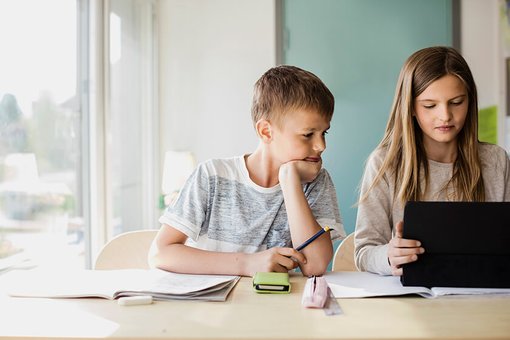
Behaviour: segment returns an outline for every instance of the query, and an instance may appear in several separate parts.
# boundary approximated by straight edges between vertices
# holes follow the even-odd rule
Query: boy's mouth
[[[303,160],[311,162],[320,162],[321,160],[321,158],[319,157],[307,157]]]

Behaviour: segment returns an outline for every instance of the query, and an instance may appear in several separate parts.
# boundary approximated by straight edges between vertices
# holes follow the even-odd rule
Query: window
[[[0,271],[10,266],[63,265],[84,266],[85,238],[81,195],[83,190],[82,181],[81,135],[82,123],[80,77],[78,70],[78,29],[77,2],[66,0],[2,0],[0,4],[0,40],[2,44],[2,54],[0,58]]]
[[[157,116],[156,94],[157,82],[155,62],[156,54],[155,33],[155,3],[149,0],[110,0],[109,5],[109,42],[106,111],[106,126],[107,140],[106,151],[107,191],[108,223],[108,239],[122,232],[140,229],[152,229],[158,227],[157,220],[159,212],[158,197],[160,190],[156,190],[159,182],[158,159],[158,132],[159,128]]]
[[[75,0],[1,0],[0,5],[0,39],[3,53],[0,58],[0,273],[7,268],[23,266],[90,267],[97,252],[106,241],[120,232],[156,227],[158,213],[158,147],[158,131],[156,103],[156,85],[155,3],[151,0]]]

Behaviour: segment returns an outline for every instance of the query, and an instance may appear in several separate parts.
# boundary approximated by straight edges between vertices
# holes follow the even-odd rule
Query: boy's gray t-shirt
[[[243,156],[231,158],[210,160],[200,164],[187,181],[174,204],[170,206],[160,218],[159,222],[173,227],[188,236],[186,244],[197,248],[214,251],[252,253],[275,247],[293,247],[292,243],[282,191],[280,185],[269,188],[260,187],[250,179]],[[334,229],[331,233],[332,240],[345,236],[340,216],[335,188],[329,174],[325,169],[321,169],[316,179],[310,183],[303,185],[305,196],[318,223],[322,226],[328,226]]]

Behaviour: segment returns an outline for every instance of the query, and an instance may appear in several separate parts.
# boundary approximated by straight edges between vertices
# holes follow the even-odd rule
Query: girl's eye
[[[463,102],[463,100],[459,101],[451,102],[452,105],[454,105],[458,106],[462,104]]]
[[[429,104],[431,105],[424,105],[424,108],[429,109],[433,108],[436,106],[433,104]]]

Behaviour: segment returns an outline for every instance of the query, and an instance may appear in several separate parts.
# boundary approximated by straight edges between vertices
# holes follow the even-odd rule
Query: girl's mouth
[[[455,127],[452,125],[442,125],[444,126],[440,126],[436,127],[436,129],[442,132],[447,132],[453,129]]]

